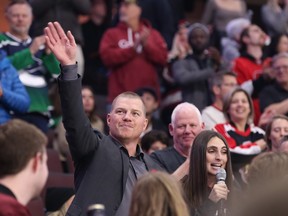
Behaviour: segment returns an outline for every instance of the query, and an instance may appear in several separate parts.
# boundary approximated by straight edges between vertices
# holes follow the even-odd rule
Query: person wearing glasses
[[[261,112],[267,111],[267,109],[271,110],[275,114],[283,114],[287,116],[288,114],[288,54],[286,53],[280,53],[273,58],[272,62],[272,66],[274,70],[275,76],[275,82],[272,84],[267,86],[261,91],[259,95],[260,105]]]
[[[223,71],[223,72],[215,74],[212,78],[211,83],[211,88],[214,95],[214,102],[212,105],[208,106],[202,110],[202,116],[203,120],[205,123],[205,128],[209,130],[211,129],[217,124],[226,122],[226,120],[225,116],[223,112],[223,104],[225,95],[231,90],[238,85],[237,83],[236,74],[232,72],[227,72]]]

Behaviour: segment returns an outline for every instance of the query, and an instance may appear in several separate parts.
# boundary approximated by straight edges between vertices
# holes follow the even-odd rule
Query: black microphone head
[[[219,168],[217,173],[216,176],[217,182],[224,181],[226,180],[226,172],[224,168]]]

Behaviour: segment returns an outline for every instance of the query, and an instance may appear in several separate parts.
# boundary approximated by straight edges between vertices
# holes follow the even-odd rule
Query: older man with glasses
[[[280,53],[273,58],[273,66],[275,78],[275,82],[273,84],[269,85],[262,90],[259,96],[260,101],[260,105],[261,111],[266,113],[268,112],[272,112],[275,114],[283,114],[287,116],[288,114],[288,54],[286,53]]]

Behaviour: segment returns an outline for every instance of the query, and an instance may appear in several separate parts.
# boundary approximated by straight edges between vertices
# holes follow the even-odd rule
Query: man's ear
[[[32,164],[32,171],[35,172],[36,172],[40,164],[43,159],[43,154],[39,152],[37,152],[37,153],[34,157],[30,159],[32,161],[30,161]]]
[[[204,131],[205,127],[205,122],[203,121],[201,125],[201,127]]]
[[[169,123],[168,127],[170,135],[173,136],[174,134],[174,128],[172,124],[173,123]]]
[[[109,126],[111,122],[111,114],[109,112],[107,115],[107,125]]]
[[[145,131],[147,128],[148,124],[148,120],[149,119],[145,118],[143,131]]]

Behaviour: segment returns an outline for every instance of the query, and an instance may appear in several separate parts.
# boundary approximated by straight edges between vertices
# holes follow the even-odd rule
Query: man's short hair
[[[116,97],[114,99],[112,102],[111,111],[113,111],[115,107],[115,104],[119,98],[123,98],[138,99],[142,102],[142,106],[144,114],[145,116],[146,114],[146,109],[141,97],[137,94],[135,92],[127,91],[125,92],[124,92],[120,94]]]
[[[0,178],[9,175],[13,175],[18,173],[24,169],[28,163],[30,159],[34,157],[38,152],[43,152],[46,146],[47,142],[47,137],[38,129],[34,126],[21,120],[14,119],[7,122],[7,123],[0,126]]]
[[[178,112],[181,112],[181,110],[186,109],[193,110],[197,116],[200,123],[202,123],[203,122],[201,114],[199,110],[194,104],[186,102],[184,102],[179,104],[174,108],[174,109],[171,115],[171,123],[174,127],[175,125],[175,119]]]
[[[277,54],[273,57],[272,62],[273,67],[275,63],[275,62],[282,58],[284,58],[288,59],[288,53],[284,52]]]
[[[27,0],[11,0],[7,6],[5,11],[7,12],[8,9],[14,5],[19,4],[25,4],[32,8],[30,4]]]
[[[232,76],[236,78],[236,74],[234,72],[228,71],[220,71],[215,74],[213,76],[211,80],[211,87],[215,86],[219,86],[222,85],[223,81],[223,77],[226,76]]]
[[[154,143],[158,141],[159,141],[167,146],[167,147],[170,146],[170,139],[168,135],[163,131],[159,130],[152,130],[144,135],[141,140],[141,146],[144,151],[148,152],[152,145]]]

